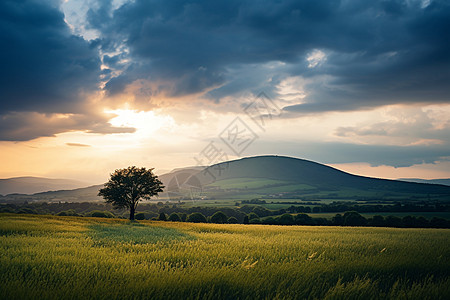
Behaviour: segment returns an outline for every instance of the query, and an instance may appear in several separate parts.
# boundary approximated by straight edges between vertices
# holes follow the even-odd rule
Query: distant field
[[[144,221],[130,224],[127,220],[0,214],[0,293],[2,299],[84,299],[88,298],[111,299],[353,299],[450,299],[450,229],[413,229],[330,227],[198,224]]]
[[[407,216],[424,217],[427,219],[431,219],[434,217],[442,218],[446,219],[450,219],[450,212],[378,212],[376,213],[361,213],[361,215],[367,218],[370,218],[376,215],[380,215],[385,217],[388,216],[394,216],[402,218],[403,217]],[[331,213],[308,213],[311,217],[316,218],[325,218],[330,219],[336,215],[338,213],[335,212]],[[343,214],[345,213],[340,213]]]
[[[261,188],[268,185],[285,185],[286,183],[285,181],[269,179],[265,178],[235,178],[231,179],[219,180],[207,185],[210,187],[218,187],[222,189],[250,189]]]
[[[239,197],[224,199],[215,199],[195,200],[193,201],[187,198],[183,200],[184,204],[182,205],[187,207],[198,206],[202,206],[209,207],[207,206],[218,207],[231,207],[235,206],[236,202],[246,201],[257,198],[255,199],[265,200],[267,204],[257,204],[263,206],[269,209],[274,209],[287,208],[293,205],[305,205],[305,203],[310,201],[303,201],[299,199],[280,199],[266,198],[260,197],[255,194],[254,197]],[[318,205],[319,204],[330,203],[337,200],[333,199],[334,200],[324,199],[326,200],[314,201],[313,203]],[[347,201],[352,201],[349,199],[344,199]],[[287,201],[290,204],[286,204]],[[155,203],[158,201],[154,201]]]
[[[214,199],[202,200],[194,200],[194,201],[187,199],[183,200],[184,204],[180,206],[185,207],[194,207],[198,206],[205,207],[234,207],[237,201],[238,202],[244,200],[242,199],[236,199],[218,200]]]

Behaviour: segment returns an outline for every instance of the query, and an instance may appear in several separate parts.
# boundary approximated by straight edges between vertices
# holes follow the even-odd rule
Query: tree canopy
[[[211,222],[213,223],[217,223],[222,224],[227,223],[228,219],[228,217],[221,211],[216,211],[211,217]]]
[[[190,214],[187,219],[187,222],[200,223],[206,223],[207,221],[206,217],[201,213],[196,212],[191,214]]]
[[[100,189],[98,195],[103,197],[107,203],[111,203],[114,208],[128,208],[130,211],[130,220],[134,220],[134,215],[138,204],[142,199],[147,200],[163,191],[164,186],[157,176],[153,174],[153,168],[148,169],[144,168],[138,168],[134,166],[122,169],[117,169],[111,176],[108,182],[104,184],[104,188]]]

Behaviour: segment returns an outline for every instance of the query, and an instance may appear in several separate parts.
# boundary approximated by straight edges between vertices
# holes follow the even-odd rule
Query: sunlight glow
[[[171,116],[165,115],[158,115],[153,111],[142,111],[127,109],[119,109],[115,110],[106,110],[105,113],[112,114],[116,116],[109,120],[110,124],[116,127],[129,127],[136,128],[136,133],[148,135],[152,134],[161,129],[170,130],[175,125],[175,121]]]

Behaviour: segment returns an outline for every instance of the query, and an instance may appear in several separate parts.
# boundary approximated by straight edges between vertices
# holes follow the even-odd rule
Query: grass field
[[[262,188],[268,185],[286,185],[285,181],[271,179],[263,178],[235,178],[231,179],[218,180],[212,183],[207,186],[214,187],[218,187],[222,189],[251,189]]]
[[[450,299],[450,230],[438,229],[347,228],[329,227],[199,224],[143,221],[139,223],[130,223],[124,220],[26,215],[0,214],[0,294],[2,299],[120,299],[363,299]]]

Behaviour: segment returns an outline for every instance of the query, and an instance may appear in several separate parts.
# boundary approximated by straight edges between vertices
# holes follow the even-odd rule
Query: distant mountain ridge
[[[90,185],[87,183],[75,180],[65,179],[57,179],[47,178],[28,176],[23,177],[17,177],[2,179],[0,179],[0,195],[4,195],[16,193],[25,194],[34,194],[36,193],[54,190],[73,189],[84,187]]]
[[[411,182],[421,183],[434,184],[438,184],[450,186],[450,178],[442,179],[427,179],[409,178],[401,178],[396,180]]]

